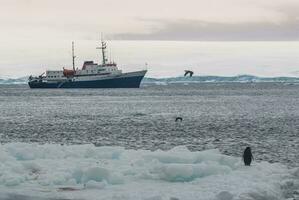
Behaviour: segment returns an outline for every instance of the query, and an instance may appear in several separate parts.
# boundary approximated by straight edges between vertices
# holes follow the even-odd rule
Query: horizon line
[[[182,75],[175,76],[157,77],[150,77],[146,76],[143,78],[157,79],[161,79],[178,78],[187,78],[202,77],[220,77],[225,78],[240,77],[244,76],[245,77],[265,78],[298,78],[299,80],[299,75],[289,76],[282,76],[284,75],[278,76],[263,76],[248,74],[229,75],[215,75],[209,74],[211,75],[195,75],[191,77],[186,77]],[[0,75],[0,79],[24,79],[29,77],[31,75],[27,75],[23,76],[17,77],[12,77],[8,76],[2,77]]]

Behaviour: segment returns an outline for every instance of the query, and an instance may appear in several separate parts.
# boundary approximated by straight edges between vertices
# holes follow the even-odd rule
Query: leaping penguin
[[[194,72],[190,70],[185,70],[185,72],[184,76],[187,76],[189,73],[190,77],[192,77]]]

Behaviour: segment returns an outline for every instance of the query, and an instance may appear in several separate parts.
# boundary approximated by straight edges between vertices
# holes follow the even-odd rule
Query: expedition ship
[[[28,83],[30,88],[139,88],[141,82],[147,71],[147,70],[136,71],[127,73],[123,73],[122,70],[118,69],[116,62],[108,62],[108,59],[106,57],[106,51],[107,45],[105,41],[101,41],[101,46],[96,49],[101,49],[102,55],[102,64],[98,64],[93,61],[85,61],[81,69],[75,69],[74,42],[72,42],[72,53],[73,69],[65,69],[56,71],[50,70],[47,71],[41,75],[36,77],[30,76]]]

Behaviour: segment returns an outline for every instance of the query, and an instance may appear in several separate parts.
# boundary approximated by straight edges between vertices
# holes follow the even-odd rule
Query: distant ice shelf
[[[165,85],[179,83],[228,83],[232,82],[241,83],[248,83],[252,82],[256,83],[261,82],[269,82],[290,83],[299,83],[299,77],[261,77],[249,75],[242,75],[238,76],[200,76],[186,77],[180,76],[180,77],[158,78],[152,78],[146,77],[142,80],[142,84],[148,84]],[[28,78],[26,75],[25,77],[15,78],[1,78],[0,76],[0,84],[27,84],[28,82]]]
[[[28,80],[28,77],[12,78],[1,78],[0,76],[0,84],[4,84],[8,85],[13,84],[27,84]]]
[[[226,83],[233,82],[241,83],[260,82],[281,82],[285,83],[292,82],[298,82],[299,84],[299,77],[262,77],[247,75],[242,75],[238,76],[226,76],[228,77],[222,76],[202,76],[184,77],[180,77],[160,78],[149,78],[145,77],[142,83],[147,84],[154,83],[160,85],[164,84],[181,83],[223,83],[228,82]]]

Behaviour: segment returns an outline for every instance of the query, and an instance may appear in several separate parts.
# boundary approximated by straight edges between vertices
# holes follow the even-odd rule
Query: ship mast
[[[107,45],[105,41],[104,42],[101,36],[101,47],[97,47],[96,49],[101,49],[102,51],[102,65],[105,65],[107,60],[106,55],[106,51],[105,51],[107,47]]]
[[[76,56],[74,54],[74,41],[72,41],[72,59],[73,71],[75,71],[75,60]]]
[[[102,64],[105,65],[107,60],[106,57],[106,56],[105,52],[106,54],[105,49],[107,48],[106,44],[107,43],[102,40],[101,42],[102,46],[102,57],[103,59]]]

